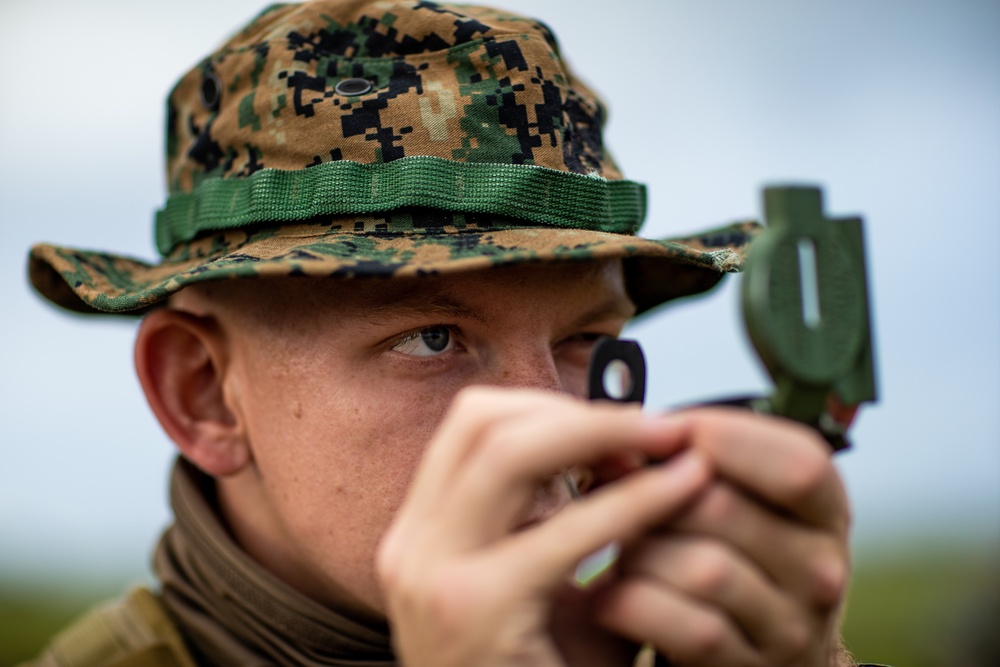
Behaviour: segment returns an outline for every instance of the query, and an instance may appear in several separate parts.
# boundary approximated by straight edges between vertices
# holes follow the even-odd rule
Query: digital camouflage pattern
[[[551,31],[537,21],[488,9],[409,1],[316,0],[269,8],[181,79],[169,96],[167,118],[167,204],[157,213],[155,238],[163,260],[157,265],[121,256],[43,244],[33,248],[28,268],[35,288],[56,304],[82,312],[141,313],[186,285],[209,279],[281,275],[384,277],[476,270],[521,262],[626,257],[630,291],[641,312],[672,298],[703,291],[740,266],[742,252],[757,228],[743,223],[685,240],[653,241],[636,236],[645,214],[645,187],[624,179],[601,143],[605,112],[598,98],[566,69]]]
[[[358,0],[309,2],[299,5],[277,5],[264,12],[226,44],[182,78],[169,97],[167,131],[169,193],[190,192],[206,178],[246,177],[264,168],[298,170],[333,161],[383,163],[411,156],[432,156],[462,162],[535,165],[579,174],[594,173],[614,181],[623,177],[603,149],[601,135],[605,112],[597,97],[566,71],[551,32],[539,22],[489,9],[469,6],[453,7],[426,2],[375,2]],[[370,80],[373,89],[364,95],[346,97],[336,93],[337,84],[348,77]],[[222,90],[218,105],[205,105],[202,95],[208,78],[217,80]]]
[[[373,217],[225,231],[177,247],[163,263],[151,266],[137,259],[52,246],[36,246],[31,257],[31,276],[36,287],[55,303],[80,312],[141,312],[185,286],[208,279],[286,275],[329,276],[345,278],[417,276],[475,270],[530,261],[626,257],[626,277],[629,293],[641,313],[667,300],[708,290],[727,271],[737,270],[742,260],[742,250],[759,228],[755,222],[739,223],[688,239],[656,241],[621,234],[525,226],[518,221],[418,209]]]

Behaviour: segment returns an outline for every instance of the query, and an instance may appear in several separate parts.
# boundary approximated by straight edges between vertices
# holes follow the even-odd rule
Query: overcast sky
[[[1000,39],[1000,4],[994,0],[695,0],[603,2],[519,0],[493,3],[540,17],[553,27],[573,67],[607,98],[611,111],[608,142],[627,176],[650,186],[649,236],[673,235],[760,213],[759,191],[766,182],[807,182],[823,185],[830,215],[862,214],[866,218],[882,401],[862,414],[854,434],[856,449],[838,459],[855,503],[857,546],[868,553],[900,539],[929,544],[957,537],[1000,545]],[[6,297],[0,348],[0,572],[142,576],[153,540],[168,520],[165,483],[172,448],[149,414],[130,366],[135,321],[67,316],[40,302],[25,280],[25,255],[31,243],[44,240],[153,258],[152,212],[162,204],[163,101],[172,82],[266,3],[242,0],[152,2],[3,0],[0,9],[0,275]],[[700,398],[764,389],[767,383],[745,341],[737,310],[737,279],[705,299],[669,309],[632,329],[647,351],[651,367],[649,407],[665,407]]]

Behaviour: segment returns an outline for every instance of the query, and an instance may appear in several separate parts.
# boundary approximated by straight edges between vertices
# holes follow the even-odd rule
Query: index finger
[[[848,518],[846,493],[824,441],[808,427],[785,419],[727,408],[692,409],[669,417],[680,420],[681,428],[689,444],[705,452],[719,475],[775,507],[812,525],[846,531]]]
[[[620,406],[600,405],[567,397],[537,392],[476,392],[467,394],[458,406],[458,414],[444,422],[417,474],[408,498],[408,509],[441,519],[447,517],[449,535],[458,535],[465,546],[477,545],[506,533],[523,514],[545,480],[574,465],[592,462],[625,449],[638,449],[663,458],[681,447],[670,420],[651,420],[637,410]]]

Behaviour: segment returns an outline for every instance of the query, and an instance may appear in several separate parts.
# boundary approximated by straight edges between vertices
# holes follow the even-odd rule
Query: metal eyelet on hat
[[[199,91],[200,101],[205,108],[212,111],[217,110],[221,97],[221,83],[218,76],[212,71],[205,71]]]
[[[363,78],[349,78],[344,79],[337,83],[334,90],[336,94],[347,97],[352,96],[364,95],[372,89],[373,85],[371,81]]]

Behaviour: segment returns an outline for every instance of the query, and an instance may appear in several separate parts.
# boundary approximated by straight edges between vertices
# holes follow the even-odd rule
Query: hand
[[[590,608],[593,592],[576,590],[569,583],[576,564],[584,557],[614,540],[627,543],[676,517],[695,496],[706,489],[712,476],[703,456],[696,452],[676,455],[667,464],[636,471],[570,505],[558,477],[560,470],[630,452],[661,459],[676,453],[685,444],[672,420],[646,418],[635,408],[609,404],[601,405],[551,393],[475,388],[461,392],[430,443],[396,519],[380,546],[377,564],[397,655],[406,666],[530,665],[630,665],[637,645],[622,639],[620,629],[610,632],[596,624]],[[608,617],[617,617],[611,604]],[[627,590],[621,602],[628,607]]]
[[[732,410],[696,410],[679,416],[685,425],[674,434],[709,460],[717,474],[710,488],[682,515],[623,551],[615,583],[606,591],[598,615],[604,626],[638,641],[650,641],[677,666],[822,666],[849,664],[838,640],[838,613],[849,573],[848,536],[849,512],[844,490],[825,444],[811,430],[788,421]]]

